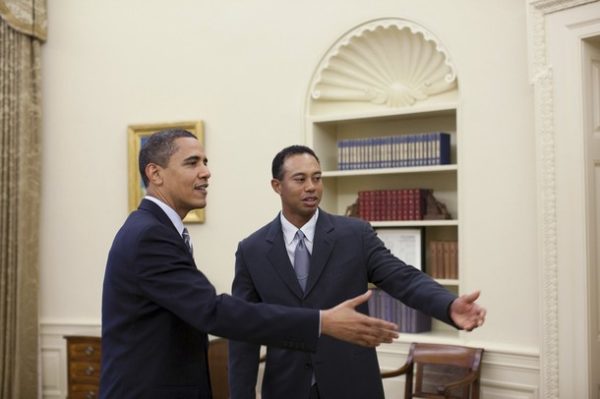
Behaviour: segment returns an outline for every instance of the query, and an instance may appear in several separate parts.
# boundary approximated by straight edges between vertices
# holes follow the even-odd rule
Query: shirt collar
[[[159,199],[149,195],[147,195],[143,198],[153,202],[159,206],[165,213],[171,221],[181,236],[184,228],[183,222],[177,213],[168,205]]]
[[[282,227],[283,234],[286,245],[290,245],[294,239],[296,235],[298,228],[286,219],[282,212],[280,212],[280,219]],[[317,218],[318,220],[319,210],[317,209],[316,211],[308,222],[300,228],[303,233],[308,241],[312,243],[314,238],[316,226]]]

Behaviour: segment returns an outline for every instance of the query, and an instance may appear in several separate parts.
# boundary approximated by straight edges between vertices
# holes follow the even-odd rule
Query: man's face
[[[310,219],[318,207],[322,196],[323,188],[321,177],[321,170],[319,162],[310,154],[305,153],[290,156],[286,158],[283,164],[283,180],[273,179],[272,184],[273,189],[280,195],[282,203],[282,211],[285,217],[297,227],[300,227]]]
[[[175,153],[171,156],[167,165],[165,168],[158,167],[161,179],[161,183],[156,189],[162,199],[174,209],[182,218],[191,210],[205,207],[207,194],[208,180],[211,175],[207,165],[207,160],[202,147],[197,139],[186,137],[176,138],[174,143],[177,147]]]

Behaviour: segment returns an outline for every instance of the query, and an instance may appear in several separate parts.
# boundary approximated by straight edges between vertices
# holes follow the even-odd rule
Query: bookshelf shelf
[[[440,226],[458,226],[458,220],[410,220],[408,221],[374,221],[370,222],[374,228],[397,227],[417,227]]]
[[[355,123],[366,120],[371,121],[380,121],[404,119],[429,118],[439,116],[447,116],[455,114],[457,107],[456,101],[436,104],[426,105],[416,105],[412,107],[380,110],[375,111],[344,113],[345,112],[330,113],[325,115],[311,116],[309,119],[311,123],[320,124],[325,124],[329,123],[336,124],[347,122]]]
[[[425,333],[419,333],[415,334],[409,333],[401,333],[398,338],[394,340],[394,342],[405,343],[419,342],[428,343],[443,343],[447,344],[456,342],[458,345],[460,341],[460,335],[458,331],[448,330],[435,330]]]
[[[457,165],[440,165],[438,166],[418,166],[410,167],[388,168],[365,169],[351,170],[342,170],[344,171],[337,170],[323,171],[321,176],[325,178],[334,177],[342,177],[367,176],[393,174],[425,173],[444,172],[457,172]]]
[[[442,285],[450,287],[454,286],[458,287],[459,285],[459,280],[457,279],[436,279],[436,281]]]

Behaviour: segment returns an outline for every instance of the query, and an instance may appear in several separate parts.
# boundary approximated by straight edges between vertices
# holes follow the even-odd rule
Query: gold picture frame
[[[129,184],[129,212],[136,210],[140,202],[145,195],[145,189],[139,171],[138,160],[139,154],[145,138],[158,131],[168,129],[186,129],[195,135],[203,146],[204,144],[204,138],[203,125],[202,121],[193,121],[191,122],[183,122],[169,123],[132,125],[128,126],[128,162]],[[204,223],[205,217],[205,209],[197,209],[189,212],[183,220],[184,223]]]

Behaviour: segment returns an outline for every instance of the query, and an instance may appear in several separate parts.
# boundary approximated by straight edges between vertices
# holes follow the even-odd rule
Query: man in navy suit
[[[310,148],[303,146],[291,146],[278,153],[272,163],[272,189],[281,196],[282,210],[274,220],[240,242],[236,255],[236,271],[232,291],[233,295],[249,301],[276,304],[301,308],[318,308],[327,307],[365,291],[371,282],[408,305],[451,325],[468,330],[476,328],[484,322],[485,310],[475,303],[479,292],[457,297],[416,268],[408,265],[391,255],[369,224],[358,219],[331,215],[318,208],[322,194],[321,168],[318,158]],[[262,385],[262,399],[379,399],[384,397],[376,353],[373,348],[363,348],[327,336],[318,342],[316,354],[293,352],[284,348],[271,346],[267,348],[266,363]],[[230,345],[229,378],[231,399],[255,399],[259,354],[259,345],[231,341]],[[304,289],[294,271],[296,252],[299,245],[307,247],[310,253],[310,269]],[[368,305],[364,303],[357,308],[368,315]],[[303,235],[296,236],[299,229]]]
[[[170,130],[153,134],[140,151],[139,167],[148,194],[137,209],[127,219],[115,238],[109,254],[104,278],[102,310],[102,360],[100,394],[101,398],[120,399],[126,398],[161,399],[212,398],[207,361],[208,333],[233,339],[266,344],[290,350],[315,351],[319,341],[331,336],[370,347],[393,340],[396,325],[365,316],[353,309],[368,299],[368,293],[324,311],[313,309],[292,309],[277,305],[254,304],[226,295],[218,295],[203,273],[196,268],[182,220],[190,210],[205,207],[210,174],[202,147],[194,135],[184,130]]]

